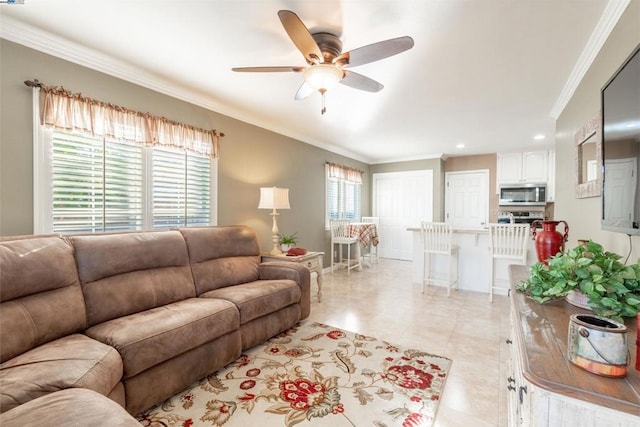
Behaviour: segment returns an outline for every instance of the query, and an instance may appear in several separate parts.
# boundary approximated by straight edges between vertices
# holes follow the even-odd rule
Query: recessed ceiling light
[[[461,149],[465,147],[466,146],[462,143],[460,143],[456,145],[456,148]]]
[[[543,134],[539,134],[534,136],[534,140],[541,140],[545,139],[545,136]]]

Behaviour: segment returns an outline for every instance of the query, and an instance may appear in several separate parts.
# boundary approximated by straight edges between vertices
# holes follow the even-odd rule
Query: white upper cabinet
[[[497,184],[518,183],[547,183],[548,179],[548,155],[547,151],[533,151],[529,152],[509,153],[497,153]]]
[[[505,153],[497,155],[497,183],[515,183],[522,182],[523,163],[522,162],[522,153]]]
[[[533,152],[527,152],[523,153],[523,182],[544,183],[548,181],[548,155],[547,151],[537,151]]]

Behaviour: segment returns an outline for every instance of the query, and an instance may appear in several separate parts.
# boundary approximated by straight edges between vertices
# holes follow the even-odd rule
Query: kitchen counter
[[[459,247],[458,289],[489,293],[491,255],[488,229],[453,229],[452,243]],[[412,279],[414,283],[422,283],[424,264],[420,227],[410,227],[406,229],[413,233],[413,250]],[[431,270],[436,277],[445,277],[447,265],[445,255],[432,255]],[[507,268],[511,261],[499,259],[495,261],[495,274],[498,282],[504,282],[505,290],[508,286],[508,273]],[[533,239],[531,240],[528,247],[527,265],[534,264],[537,260]],[[497,295],[502,293],[498,290]],[[501,294],[506,295],[506,291]]]
[[[512,343],[517,360],[512,361],[515,371],[509,378],[521,374],[529,403],[522,408],[521,418],[530,421],[531,425],[592,425],[625,426],[640,425],[640,385],[640,372],[635,369],[637,323],[635,318],[624,319],[628,330],[629,364],[626,378],[608,378],[591,373],[572,364],[567,358],[567,340],[569,319],[572,314],[587,314],[592,312],[572,306],[563,299],[540,305],[514,289],[515,285],[528,277],[527,268],[513,265],[508,268],[512,290],[511,295]],[[514,398],[516,405],[523,405],[522,399]],[[516,389],[522,386],[515,383]]]

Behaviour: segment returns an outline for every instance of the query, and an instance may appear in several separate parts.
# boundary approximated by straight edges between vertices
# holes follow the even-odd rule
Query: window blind
[[[153,228],[165,228],[183,226],[204,226],[210,224],[210,159],[206,156],[155,148],[153,152],[153,160],[152,164],[153,174]]]
[[[51,144],[52,182],[52,231],[64,234],[75,233],[107,232],[188,226],[205,226],[211,224],[211,160],[209,156],[168,149],[145,147],[134,143],[106,140],[54,131]]]
[[[211,224],[211,178],[211,162],[208,156],[189,154],[187,156],[187,173],[186,177],[187,185],[187,226],[205,226]]]
[[[52,223],[54,232],[66,233],[132,230],[142,229],[142,146],[102,140],[55,132],[52,144],[52,163],[53,167],[52,186]]]
[[[337,219],[346,219],[354,221],[359,220],[361,215],[361,184],[356,183],[337,178],[330,177],[327,171],[326,184],[326,204],[327,208],[326,219],[326,228],[328,229],[330,220]]]
[[[186,212],[186,156],[184,153],[174,152],[166,150],[157,149],[153,151],[152,170],[152,180],[153,184],[152,193],[153,228],[166,228],[182,226],[185,224]]]

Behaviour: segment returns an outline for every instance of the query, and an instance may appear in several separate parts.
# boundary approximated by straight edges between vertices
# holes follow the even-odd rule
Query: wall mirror
[[[583,126],[575,135],[575,190],[576,198],[581,198],[596,197],[601,195],[602,171],[602,149],[601,120],[600,113],[599,113]]]

